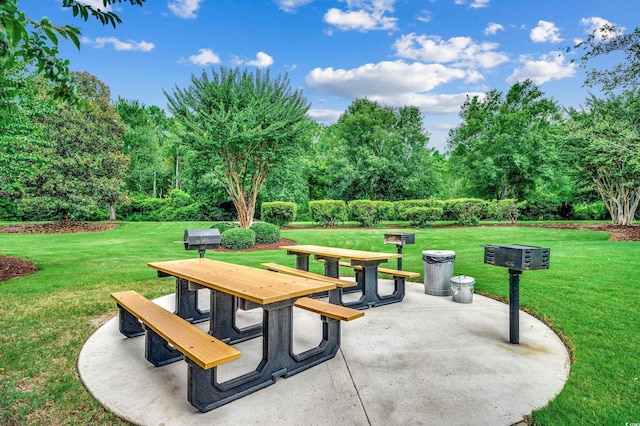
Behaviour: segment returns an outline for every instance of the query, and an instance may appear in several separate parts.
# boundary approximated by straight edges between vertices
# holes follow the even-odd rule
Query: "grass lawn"
[[[21,257],[35,261],[40,269],[38,273],[0,283],[0,424],[122,424],[117,417],[104,411],[84,388],[75,369],[77,357],[85,340],[106,320],[116,315],[115,304],[108,294],[113,291],[135,290],[150,298],[173,292],[175,283],[171,278],[159,279],[146,262],[198,257],[196,251],[187,252],[178,242],[187,228],[208,227],[205,223],[123,223],[113,230],[97,233],[44,235],[0,234],[0,254]],[[570,377],[563,391],[548,406],[532,413],[536,422],[547,425],[606,424],[640,423],[640,313],[640,242],[608,242],[606,233],[590,231],[503,227],[470,227],[416,230],[416,244],[404,247],[403,269],[423,273],[422,249],[456,250],[455,273],[475,277],[476,291],[502,298],[508,298],[508,274],[506,269],[483,264],[483,244],[518,243],[551,248],[551,268],[546,270],[524,272],[520,279],[520,304],[551,325],[573,347],[573,363]],[[291,229],[282,232],[282,236],[302,244],[314,244],[366,250],[395,252],[395,246],[383,244],[384,229]],[[295,259],[278,250],[235,253],[208,252],[207,257],[258,267],[261,262],[270,261],[292,265]],[[319,262],[311,262],[314,272],[323,271]]]

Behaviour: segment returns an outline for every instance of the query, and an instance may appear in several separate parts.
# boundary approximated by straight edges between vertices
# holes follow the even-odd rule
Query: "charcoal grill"
[[[216,228],[209,229],[185,229],[183,242],[184,244],[185,250],[199,250],[199,258],[203,258],[207,249],[217,249],[220,244],[220,231]]]
[[[509,274],[510,335],[509,340],[511,344],[519,344],[519,277],[522,272],[526,270],[549,269],[550,249],[546,248],[516,244],[506,244],[504,245],[483,245],[484,249],[484,263],[508,268]]]
[[[402,255],[402,249],[403,245],[408,244],[415,244],[415,233],[405,233],[400,232],[396,233],[384,233],[384,244],[395,244],[397,248],[397,253]],[[402,271],[402,259],[401,257],[397,259],[397,269]]]

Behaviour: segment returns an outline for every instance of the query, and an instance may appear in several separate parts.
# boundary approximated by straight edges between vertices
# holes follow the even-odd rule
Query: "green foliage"
[[[74,80],[69,70],[69,61],[58,58],[58,52],[59,36],[70,40],[79,50],[80,46],[80,29],[69,25],[59,26],[54,25],[48,18],[44,17],[37,21],[28,17],[17,6],[18,0],[2,0],[0,4],[0,57],[8,57],[10,62],[18,60],[28,64],[35,63],[37,71],[52,83],[56,89],[54,93],[67,98],[72,97],[74,90],[73,86]],[[110,24],[115,28],[122,20],[114,13],[106,10],[108,5],[125,2],[141,6],[147,0],[102,0],[104,8],[99,8],[74,0],[63,0],[62,8],[72,8],[74,17],[79,15],[85,22],[90,15],[100,21],[103,25]]]
[[[582,220],[602,220],[607,219],[608,213],[604,202],[598,201],[599,202],[576,204],[572,206],[572,215],[573,219]]]
[[[348,203],[348,214],[349,220],[357,221],[362,226],[369,227],[377,225],[384,219],[389,219],[393,213],[393,203],[386,201],[358,200],[353,200]]]
[[[526,201],[519,202],[515,199],[505,199],[501,200],[493,200],[487,204],[487,214],[490,218],[498,221],[507,220],[514,225],[517,222],[520,211],[526,206]]]
[[[193,204],[194,200],[190,195],[183,191],[178,189],[174,189],[169,193],[168,203],[169,207],[174,208],[179,208],[188,206]]]
[[[343,222],[347,220],[347,212],[346,203],[341,200],[318,200],[314,201],[310,201],[309,206],[310,214],[313,221],[321,223],[324,226],[334,226],[339,223]]]
[[[212,228],[216,228],[219,230],[220,234],[224,233],[226,230],[234,228],[240,228],[239,223],[235,222],[216,222],[209,227]]]
[[[263,221],[275,224],[281,227],[285,226],[296,219],[297,206],[296,203],[290,202],[264,202],[261,206],[261,217]]]
[[[256,234],[254,230],[247,228],[231,228],[221,233],[221,245],[226,248],[232,250],[242,250],[250,248],[254,246],[256,242]]]
[[[534,190],[538,177],[547,175],[556,155],[554,147],[548,140],[558,130],[556,125],[560,119],[558,105],[552,100],[546,99],[543,92],[531,81],[527,80],[513,85],[505,96],[496,90],[489,91],[484,98],[475,97],[467,99],[461,108],[460,116],[464,122],[449,132],[448,146],[451,150],[450,163],[455,165],[455,172],[462,177],[467,188],[467,194],[488,199],[502,199],[509,198],[526,199],[529,193]]]
[[[406,209],[403,214],[405,218],[410,221],[410,226],[420,228],[432,227],[442,217],[443,209],[438,207],[432,207],[416,206]]]
[[[611,96],[605,99],[599,99],[594,96],[588,98],[586,108],[568,110],[569,118],[565,124],[565,130],[561,142],[563,157],[566,163],[570,165],[578,176],[594,183],[610,215],[613,225],[631,225],[636,211],[640,203],[640,178],[640,105],[640,90],[636,89],[616,96]]]
[[[299,153],[304,144],[309,142],[307,128],[310,122],[305,116],[309,108],[309,104],[300,91],[291,89],[287,74],[272,79],[268,70],[251,72],[245,70],[221,68],[219,72],[212,70],[211,79],[205,71],[198,77],[192,76],[190,86],[185,89],[175,88],[171,94],[165,93],[168,100],[168,107],[181,127],[181,134],[186,145],[198,155],[199,159],[231,197],[237,210],[241,226],[247,228],[251,225],[255,211],[258,193],[270,171],[278,164]]]
[[[443,210],[445,202],[441,200],[431,198],[429,199],[425,199],[407,200],[397,201],[394,203],[395,211],[396,218],[400,220],[411,220],[407,215],[407,210],[415,207],[436,208]]]
[[[409,106],[401,108],[382,107],[378,103],[364,99],[356,99],[341,116],[336,124],[318,130],[317,142],[315,147],[317,156],[309,172],[311,183],[311,199],[331,198],[348,200],[367,199],[387,200],[391,201],[404,198],[427,197],[435,193],[438,180],[433,165],[434,161],[432,150],[427,149],[428,135],[424,127],[421,113],[417,107]]]
[[[15,220],[20,220],[21,216],[19,212],[15,202],[5,199],[0,199],[0,220],[4,220],[8,221]]]
[[[488,203],[484,200],[475,198],[462,198],[456,199],[446,200],[443,211],[445,216],[452,218],[460,225],[477,225],[482,217],[487,208]]]
[[[251,228],[255,233],[255,238],[257,243],[268,244],[277,242],[280,238],[280,229],[278,225],[270,223],[264,222],[257,222],[252,224]]]
[[[608,22],[593,30],[586,39],[581,42],[575,47],[585,49],[584,55],[578,61],[585,70],[592,59],[618,52],[624,52],[625,60],[607,70],[589,69],[586,74],[585,85],[592,86],[601,85],[606,92],[613,93],[616,89],[635,90],[640,82],[640,57],[638,53],[640,49],[640,27],[636,27],[631,33],[623,34],[624,28],[617,28]]]
[[[572,211],[572,206],[565,201],[553,199],[539,199],[541,200],[528,201],[520,212],[520,218],[523,220],[564,220],[569,219]]]

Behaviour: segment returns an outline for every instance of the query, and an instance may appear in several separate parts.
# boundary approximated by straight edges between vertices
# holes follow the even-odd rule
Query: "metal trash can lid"
[[[451,278],[451,284],[462,285],[470,285],[475,283],[475,281],[473,277],[466,276],[464,275],[459,275],[461,276],[456,276]]]
[[[422,256],[424,261],[428,263],[442,263],[453,262],[455,259],[455,251],[447,250],[426,250],[422,252]]]

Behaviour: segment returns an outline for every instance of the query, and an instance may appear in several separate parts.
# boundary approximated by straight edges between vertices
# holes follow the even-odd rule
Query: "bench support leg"
[[[117,305],[119,309],[119,330],[124,336],[129,337],[136,337],[145,334],[145,331],[141,322],[133,315],[121,306]]]
[[[176,278],[175,314],[188,321],[194,323],[202,322],[209,320],[209,311],[201,311],[198,307],[198,290],[189,290],[189,281],[182,278]]]
[[[236,323],[236,313],[238,309],[238,298],[229,294],[219,291],[211,291],[210,304],[215,316],[215,320],[210,322],[210,327],[209,334],[226,343],[233,344],[245,341],[262,335],[262,324],[260,323],[243,328],[239,328]]]
[[[340,321],[322,316],[323,326],[323,341],[318,347],[299,354],[293,354],[293,336],[292,313],[294,298],[285,301],[264,305],[263,322],[263,358],[255,371],[240,376],[221,383],[217,382],[217,367],[205,370],[187,358],[188,368],[188,401],[201,412],[209,411],[233,401],[275,383],[277,377],[289,377],[293,375],[334,357],[339,348],[340,338]]]
[[[145,358],[156,367],[162,366],[171,363],[184,359],[184,355],[178,350],[172,347],[159,335],[147,326],[144,326],[146,331],[145,346]]]

